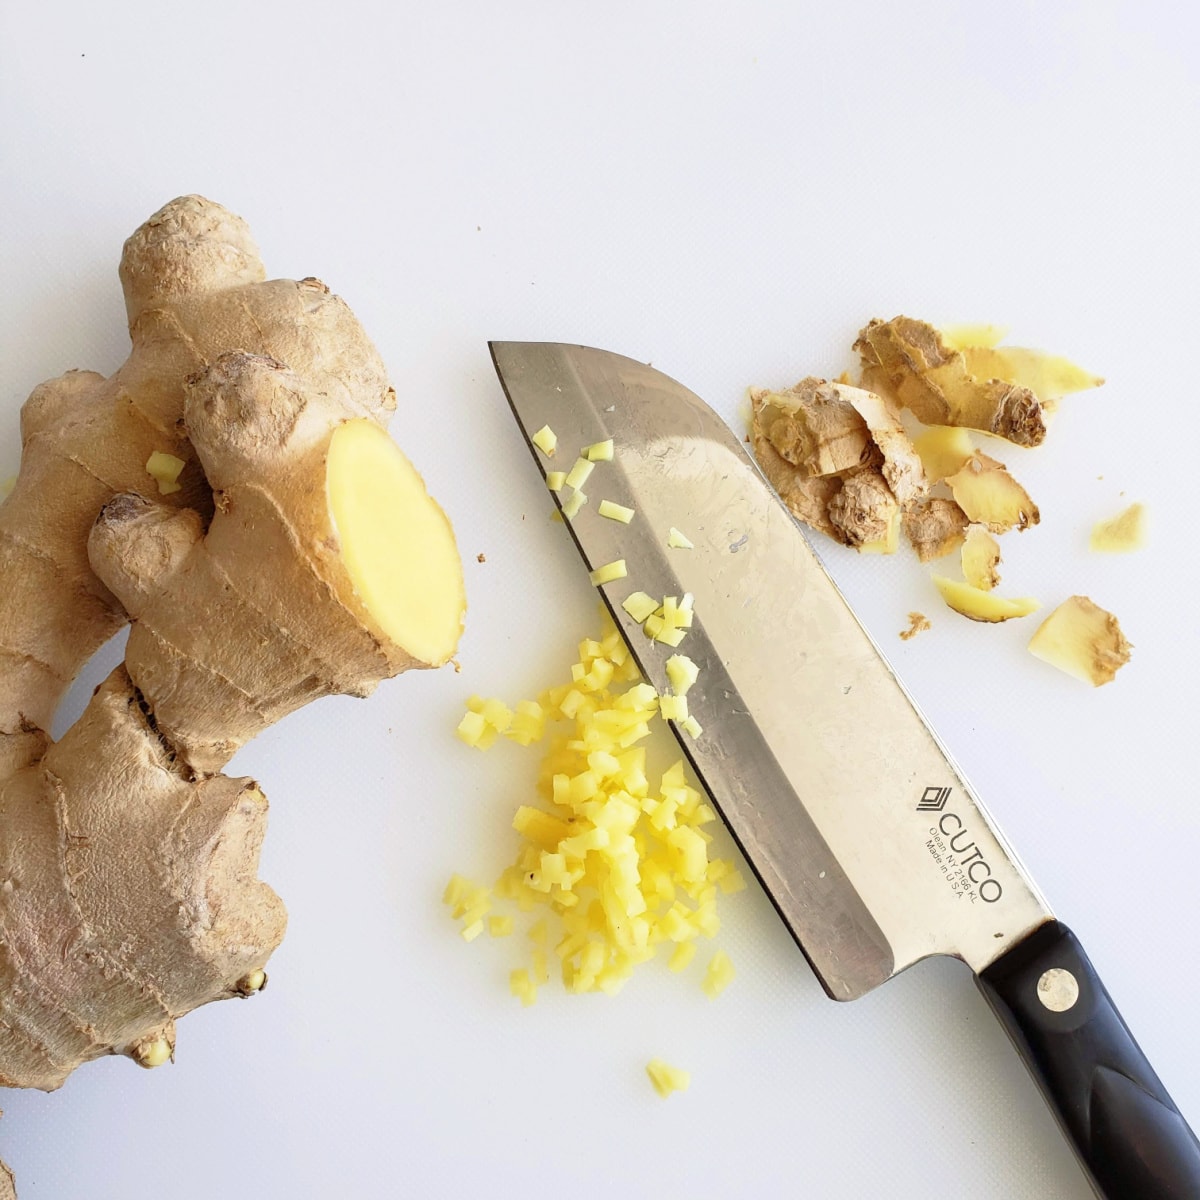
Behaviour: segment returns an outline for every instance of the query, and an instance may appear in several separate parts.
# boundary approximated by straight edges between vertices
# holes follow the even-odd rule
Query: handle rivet
[[[1061,968],[1050,968],[1042,974],[1037,985],[1038,999],[1045,1008],[1054,1012],[1066,1012],[1074,1006],[1078,999],[1080,989],[1075,976],[1068,970]]]

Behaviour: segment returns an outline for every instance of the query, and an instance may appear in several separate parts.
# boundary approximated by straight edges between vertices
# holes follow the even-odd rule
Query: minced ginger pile
[[[1001,555],[997,535],[1039,524],[1039,507],[1003,464],[974,445],[970,431],[1027,448],[1042,444],[1048,419],[1062,396],[1101,385],[1104,381],[1063,358],[1038,351],[1001,345],[1003,331],[987,325],[941,331],[926,323],[902,316],[865,325],[854,345],[862,367],[857,387],[846,374],[835,382],[811,377],[784,391],[751,388],[751,443],[760,467],[794,515],[805,524],[863,552],[894,554],[902,531],[923,563],[961,552],[962,580],[935,573],[932,581],[948,607],[976,621],[994,623],[1027,616],[1041,607],[1035,598],[1007,598],[996,593]],[[1095,686],[1109,682],[1129,659],[1131,648],[1114,616],[1080,595],[1057,607],[1029,642],[1031,654]],[[1092,530],[1091,548],[1099,553],[1128,552],[1145,544],[1145,508],[1136,504]],[[906,640],[930,624],[919,612],[901,634]],[[924,428],[911,439],[900,414]]]
[[[526,913],[541,913],[528,929],[529,955],[510,974],[510,992],[528,1006],[550,977],[548,950],[559,960],[563,984],[569,992],[618,992],[638,965],[666,952],[669,969],[681,973],[696,956],[698,940],[719,932],[718,896],[743,890],[745,881],[732,860],[708,857],[713,838],[704,828],[718,819],[677,760],[651,784],[645,744],[657,715],[666,719],[677,696],[660,696],[642,677],[622,637],[606,613],[600,638],[581,641],[571,680],[511,709],[499,700],[472,697],[457,733],[468,744],[486,750],[501,736],[524,747],[547,740],[536,786],[541,804],[520,806],[512,824],[523,840],[516,858],[490,889],[453,875],[443,895],[469,942],[485,931],[496,937],[514,933],[513,916],[492,911],[497,900]],[[733,979],[733,965],[722,950],[709,958],[701,986],[712,998]],[[678,663],[671,678],[686,691],[695,675]]]

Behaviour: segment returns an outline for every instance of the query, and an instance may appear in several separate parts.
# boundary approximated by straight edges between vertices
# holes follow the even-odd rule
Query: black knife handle
[[[1098,1192],[1105,1200],[1200,1200],[1200,1143],[1174,1104],[1124,1022],[1073,932],[1054,920],[1041,927],[980,974],[978,985],[1024,1058]]]

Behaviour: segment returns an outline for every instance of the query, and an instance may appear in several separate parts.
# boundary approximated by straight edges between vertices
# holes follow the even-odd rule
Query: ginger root
[[[1060,605],[1042,622],[1027,648],[1036,657],[1093,686],[1100,686],[1111,681],[1119,669],[1130,660],[1132,647],[1125,637],[1115,616],[1097,605],[1087,597],[1076,594]]]
[[[256,782],[217,773],[239,746],[302,704],[335,693],[365,696],[384,678],[451,660],[465,612],[461,566],[450,525],[384,429],[396,402],[381,360],[348,307],[317,280],[268,280],[244,221],[213,202],[192,195],[171,202],[132,234],[120,262],[133,351],[113,377],[75,370],[36,388],[21,412],[21,472],[0,516],[0,1084],[52,1090],[84,1061],[121,1053],[148,1067],[172,1057],[177,1019],[199,1005],[260,990],[266,961],[285,932],[284,905],[256,875],[268,804]],[[55,744],[46,732],[63,693],[84,662],[128,620],[132,625],[125,660],[96,691],[79,721]],[[160,495],[146,468],[156,453],[186,462],[177,491]]]

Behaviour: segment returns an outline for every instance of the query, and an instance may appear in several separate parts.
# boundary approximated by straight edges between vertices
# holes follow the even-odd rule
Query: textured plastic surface
[[[567,997],[549,987],[528,1011],[506,993],[512,940],[462,942],[438,900],[451,870],[490,879],[510,855],[512,809],[529,798],[535,765],[514,746],[469,752],[451,734],[469,692],[531,695],[558,673],[595,617],[596,598],[536,476],[488,361],[488,338],[573,340],[615,347],[683,379],[736,426],[746,385],[787,386],[809,371],[838,373],[863,320],[896,314],[1011,323],[1013,341],[1062,352],[1107,376],[1105,388],[1063,402],[1039,451],[986,450],[1009,463],[1043,509],[1042,526],[1003,538],[1002,589],[1053,604],[1078,590],[1118,613],[1136,651],[1114,684],[1094,692],[1025,654],[1035,618],[986,629],[948,613],[911,556],[865,560],[823,543],[823,557],[1055,906],[1080,934],[1181,1111],[1200,1114],[1193,878],[1200,831],[1192,759],[1199,702],[1190,346],[1200,210],[1196,12],[1180,4],[1088,2],[1035,5],[714,2],[327,4],[100,5],[51,1],[0,6],[0,278],[0,482],[17,468],[17,408],[35,384],[73,365],[111,371],[127,352],[116,265],[122,239],[170,196],[198,189],[247,217],[273,274],[322,277],[353,305],[380,346],[400,395],[395,436],[454,520],[466,562],[470,609],[461,667],[386,684],[369,702],[331,701],[297,714],[240,753],[232,769],[259,777],[273,807],[262,872],[289,904],[290,928],[260,998],[211,1006],[180,1023],[177,1063],[147,1074],[121,1059],[94,1064],[53,1095],[0,1093],[0,1153],[16,1170],[22,1200],[207,1200],[220,1195],[511,1200],[568,1191],[576,1200],[685,1195],[1089,1200],[1089,1187],[1007,1038],[957,963],[927,962],[852,1005],[830,1003],[760,894],[733,897],[720,938],[739,974],[716,1002],[699,991],[706,953],[680,978],[655,964],[617,997]],[[1088,528],[1137,498],[1150,504],[1151,546],[1129,558],[1089,555]],[[653,1056],[692,1071],[691,1090],[662,1102],[643,1074]],[[933,628],[901,643],[910,609],[928,614]],[[112,661],[111,653],[75,690],[73,713]]]

